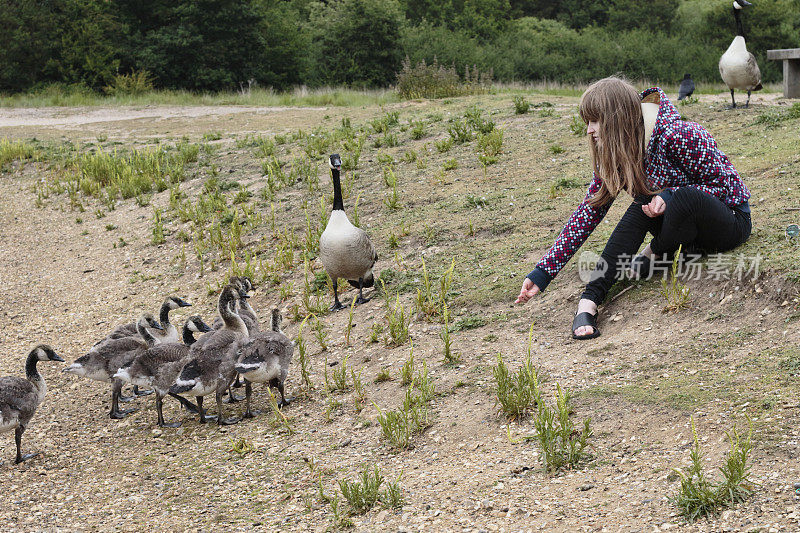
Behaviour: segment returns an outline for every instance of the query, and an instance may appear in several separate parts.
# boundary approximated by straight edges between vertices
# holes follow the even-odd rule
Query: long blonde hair
[[[623,189],[633,196],[654,193],[647,186],[644,167],[645,157],[644,134],[644,124],[639,94],[633,86],[625,80],[617,77],[609,77],[597,81],[590,85],[581,97],[579,113],[584,122],[595,121],[599,123],[599,133],[602,146],[598,147],[594,139],[589,135],[589,144],[593,169],[602,181],[601,189],[589,200],[590,205],[597,206],[604,205],[613,200]]]

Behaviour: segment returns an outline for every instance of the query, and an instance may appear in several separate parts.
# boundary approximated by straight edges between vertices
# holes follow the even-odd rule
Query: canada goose
[[[244,276],[240,277],[236,276],[229,277],[229,284],[237,288],[241,294],[247,295],[247,298],[238,300],[237,314],[241,317],[247,327],[249,333],[259,332],[260,328],[257,315],[247,299],[249,297],[249,293],[253,288],[252,283],[248,277]],[[223,327],[224,323],[220,316],[216,316],[212,324],[212,329],[217,330]]]
[[[749,106],[751,91],[757,91],[762,89],[761,80],[761,73],[755,58],[747,49],[740,14],[741,9],[752,4],[746,0],[734,0],[733,9],[737,33],[730,45],[719,61],[719,68],[722,79],[730,89],[732,101],[732,108],[737,108],[734,96],[734,89],[745,90],[748,96],[745,107]]]
[[[176,328],[170,323],[169,316],[170,311],[178,308],[191,306],[191,304],[178,297],[170,297],[165,299],[161,306],[159,313],[159,323],[163,329],[160,330],[152,325],[157,322],[150,316],[147,327],[158,331],[153,334],[158,342],[180,342],[180,337]],[[136,322],[132,322],[117,327],[104,338],[94,344],[96,345],[111,340],[137,335],[137,326]]]
[[[111,340],[95,346],[85,355],[79,358],[62,371],[99,381],[112,383],[112,404],[109,418],[116,419],[123,418],[135,410],[120,410],[118,404],[123,382],[113,377],[121,367],[157,343],[155,338],[147,328],[153,316],[145,313],[137,322],[138,336],[134,336]],[[154,329],[159,330],[162,326],[155,324]]]
[[[26,379],[10,376],[0,378],[0,434],[15,429],[15,436],[16,450],[15,465],[37,455],[37,453],[21,455],[21,438],[38,406],[44,399],[47,389],[44,378],[38,373],[37,366],[38,361],[53,361],[64,362],[64,359],[57,355],[50,346],[42,344],[34,348],[27,357],[25,367]]]
[[[248,335],[245,323],[235,311],[236,300],[245,296],[229,284],[223,289],[218,302],[218,311],[225,325],[220,329],[206,334],[190,348],[188,359],[179,372],[174,384],[168,392],[196,397],[200,416],[200,422],[204,424],[206,417],[202,405],[202,397],[215,392],[218,410],[217,423],[226,425],[238,422],[236,418],[222,419],[222,394],[233,381],[236,373],[235,368],[236,352],[241,343],[247,341]]]
[[[363,298],[363,288],[374,286],[374,276],[372,270],[378,256],[366,232],[351,223],[344,211],[340,180],[341,160],[339,154],[331,154],[329,161],[334,191],[332,211],[327,225],[320,238],[319,255],[325,269],[333,283],[335,303],[331,306],[331,311],[345,308],[339,301],[337,282],[339,278],[345,278],[353,286],[359,288],[359,295],[356,302],[360,304],[370,300]]]
[[[243,418],[251,418],[255,415],[250,408],[250,401],[252,390],[251,383],[267,383],[271,386],[276,388],[281,395],[279,406],[287,405],[290,401],[285,398],[284,387],[294,349],[294,343],[280,331],[281,314],[277,308],[272,311],[271,331],[257,333],[249,338],[247,342],[238,351],[235,369],[245,379],[246,403],[246,408]]]
[[[179,427],[181,422],[169,423],[164,422],[162,405],[164,396],[168,394],[173,396],[192,412],[198,412],[195,406],[183,397],[170,393],[169,389],[181,368],[175,364],[188,356],[190,347],[195,341],[193,334],[197,332],[207,332],[212,330],[199,316],[195,315],[188,318],[183,328],[183,343],[160,343],[140,354],[128,364],[121,368],[113,377],[128,383],[145,387],[152,387],[155,391],[155,397],[158,420],[158,425],[162,427]]]
[[[691,96],[695,89],[695,85],[689,73],[686,73],[680,85],[679,90],[679,95],[678,99],[679,101]]]

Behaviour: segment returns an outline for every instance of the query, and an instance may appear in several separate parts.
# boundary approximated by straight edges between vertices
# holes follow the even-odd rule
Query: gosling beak
[[[61,362],[65,362],[65,360],[60,356],[56,354],[53,354],[53,356],[51,356],[51,360],[54,361]]]
[[[155,323],[151,326],[149,326],[153,329],[155,329],[163,331],[165,329],[160,324],[156,323]]]

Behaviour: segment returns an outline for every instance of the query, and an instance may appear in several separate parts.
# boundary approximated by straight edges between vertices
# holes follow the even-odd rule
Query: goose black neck
[[[169,313],[171,309],[168,303],[166,301],[161,307],[159,315],[159,320],[161,324],[165,329],[170,324],[169,319]]]
[[[235,297],[230,293],[223,293],[220,298],[218,306],[218,312],[225,325],[229,327],[236,327],[238,316],[232,309]]]
[[[333,210],[344,210],[341,188],[340,177],[340,173],[339,169],[333,168],[331,171],[334,190],[333,206],[332,207]]]
[[[155,344],[156,339],[150,332],[142,321],[138,321],[137,324],[137,332],[145,341],[150,348]]]
[[[744,39],[744,35],[743,26],[741,20],[741,16],[740,11],[739,9],[733,8],[735,20],[736,24],[737,36],[742,36]]]
[[[185,325],[183,328],[182,337],[183,343],[187,346],[191,346],[196,340],[193,334],[194,332]]]
[[[39,374],[37,369],[38,357],[35,350],[28,355],[26,362],[25,368],[26,372],[26,376],[30,379],[32,378],[39,379]]]

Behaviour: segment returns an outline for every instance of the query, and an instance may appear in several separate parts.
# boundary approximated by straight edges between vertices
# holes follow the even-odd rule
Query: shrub
[[[407,55],[401,64],[401,70],[396,74],[397,82],[396,89],[401,98],[407,99],[430,98],[441,98],[473,94],[481,94],[487,92],[492,83],[493,73],[491,69],[482,72],[477,66],[473,65],[471,69],[467,64],[464,68],[464,75],[462,80],[457,72],[455,66],[447,67],[440,65],[435,57],[429,66],[423,58],[416,66],[411,66],[411,61]]]
[[[537,433],[537,437],[541,450],[541,459],[546,471],[554,472],[564,468],[572,468],[589,459],[585,450],[588,444],[588,439],[593,435],[590,425],[590,418],[585,420],[581,431],[577,429],[570,416],[572,412],[569,393],[562,390],[559,384],[557,385],[555,410],[548,407],[544,401],[539,402],[539,409],[534,423]]]
[[[497,401],[508,419],[518,419],[524,417],[529,410],[537,406],[541,401],[541,395],[538,374],[529,357],[516,373],[510,372],[502,359],[502,355],[498,354],[498,363],[493,369],[497,390]]]
[[[513,102],[515,109],[515,114],[525,114],[529,111],[530,105],[523,96],[513,96]]]
[[[750,466],[747,464],[751,447],[752,426],[744,440],[740,438],[735,428],[727,434],[731,447],[720,470],[723,475],[723,481],[715,484],[708,480],[703,470],[702,457],[693,417],[691,423],[693,439],[691,455],[691,464],[686,470],[674,470],[680,477],[680,487],[669,500],[679,508],[682,515],[690,522],[707,515],[717,513],[722,509],[744,500],[753,492],[752,482],[748,480]]]
[[[478,134],[478,150],[487,156],[492,157],[499,155],[501,153],[503,142],[503,130],[495,129],[487,134]]]
[[[120,96],[139,95],[153,90],[153,81],[149,72],[145,70],[138,71],[134,70],[129,74],[119,74],[115,75],[112,83],[104,88],[104,92],[113,96]]]

